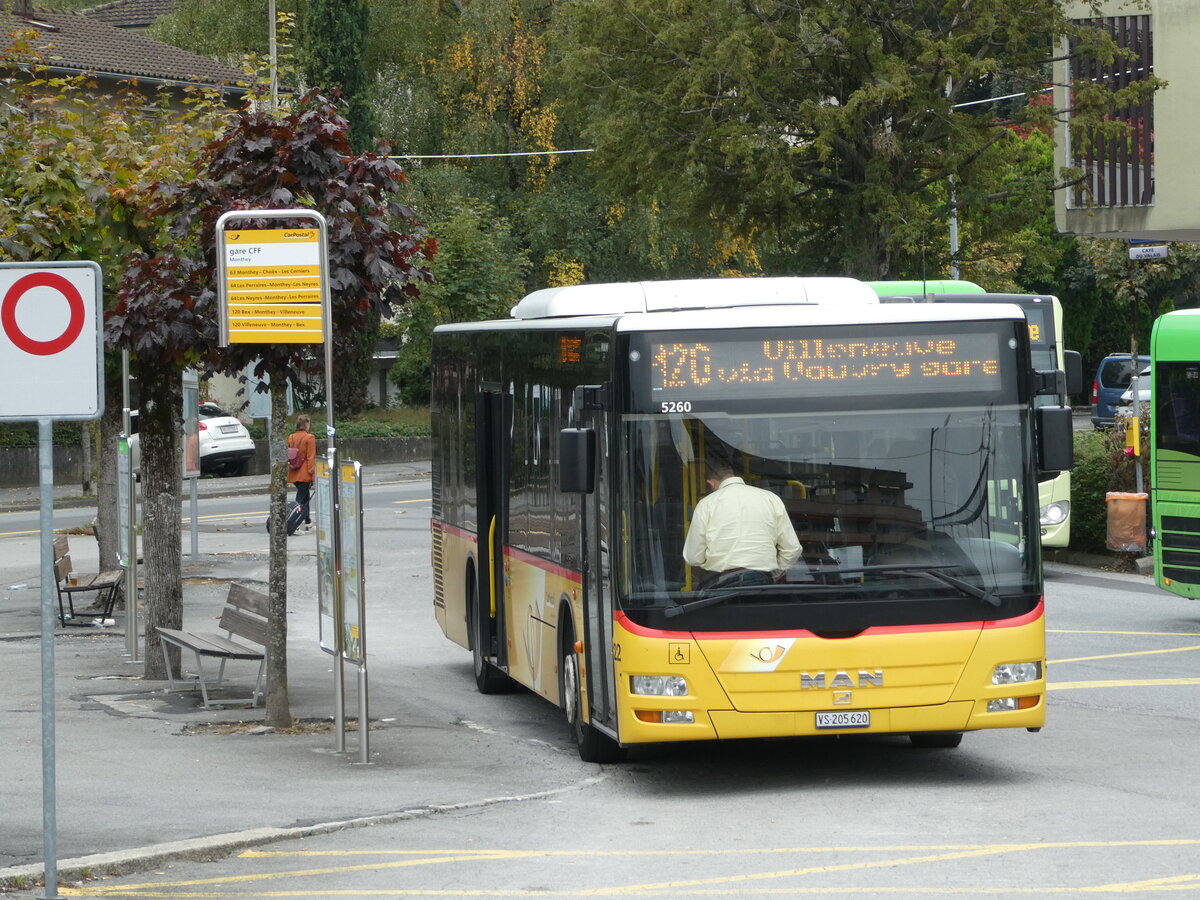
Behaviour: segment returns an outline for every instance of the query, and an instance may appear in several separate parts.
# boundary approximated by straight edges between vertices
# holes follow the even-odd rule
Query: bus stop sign
[[[99,266],[91,262],[0,264],[0,377],[6,387],[0,393],[0,420],[94,419],[102,412],[101,343],[102,286]]]

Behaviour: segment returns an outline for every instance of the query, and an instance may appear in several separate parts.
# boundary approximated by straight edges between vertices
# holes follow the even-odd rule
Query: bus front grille
[[[1200,569],[1186,569],[1164,566],[1162,569],[1162,575],[1173,582],[1177,582],[1183,584],[1200,584]]]
[[[1187,534],[1200,536],[1200,518],[1189,517],[1174,515],[1163,515],[1161,519],[1161,531],[1166,532],[1181,532]]]
[[[1184,584],[1200,584],[1200,518],[1176,515],[1162,515],[1158,533],[1159,553],[1162,566],[1161,573],[1163,577]]]

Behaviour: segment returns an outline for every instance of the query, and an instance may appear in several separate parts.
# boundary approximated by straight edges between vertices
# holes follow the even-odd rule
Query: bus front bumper
[[[860,734],[904,734],[918,732],[968,731],[996,728],[1041,728],[1045,722],[1045,695],[1038,695],[1036,706],[1013,711],[987,712],[987,699],[949,702],[932,706],[870,709],[870,724],[866,726],[839,728],[818,728],[816,711],[741,712],[734,710],[693,710],[694,723],[647,722],[637,717],[636,710],[624,710],[621,715],[620,738],[622,744],[702,740]],[[681,709],[686,705],[686,698],[677,698]]]

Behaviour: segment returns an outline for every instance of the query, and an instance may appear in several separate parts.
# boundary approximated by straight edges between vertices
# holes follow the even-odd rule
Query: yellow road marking
[[[901,887],[893,885],[880,885],[856,887],[766,887],[758,884],[752,888],[721,887],[693,889],[688,893],[717,896],[808,896],[845,895],[862,897],[870,895],[943,896],[1073,895],[1099,893],[1125,893],[1138,890],[1164,892],[1194,891],[1197,876],[1179,876],[1183,883],[1171,884],[1171,879],[1123,884],[1117,883],[1105,885],[1027,888],[1017,887]],[[348,889],[294,890],[256,892],[253,896],[259,898],[384,897],[510,897],[524,898],[581,896],[580,892],[551,889],[386,889]],[[218,898],[222,900],[237,900],[251,895],[241,893],[188,891],[183,893],[141,892],[128,896],[156,898],[160,900],[196,900],[200,898]],[[638,896],[676,896],[672,891],[647,890],[638,892]],[[64,896],[88,895],[69,888],[60,888]]]
[[[990,856],[1031,849],[1040,849],[1039,845],[1003,845],[956,852],[884,859],[866,862],[849,863],[756,873],[746,873],[702,879],[675,881],[586,891],[580,892],[585,896],[591,896],[614,893],[618,894],[652,892],[700,887],[744,881],[755,881],[827,873],[865,870]]]
[[[1200,685],[1200,678],[1181,678],[1177,679],[1157,679],[1084,681],[1049,683],[1046,690],[1065,690],[1089,688],[1120,687],[1175,686]]]
[[[275,873],[261,873],[242,876],[228,876],[167,883],[149,883],[137,885],[115,886],[109,889],[102,887],[93,888],[88,895],[101,896],[115,891],[146,890],[167,887],[181,887],[266,881],[289,877],[306,877],[347,873],[356,871],[401,868],[416,866],[483,859],[516,859],[550,855],[540,851],[502,851],[480,852],[468,851],[422,859],[383,863],[373,863],[340,867],[331,867]],[[204,896],[201,894],[188,894],[188,896]]]
[[[1180,652],[1196,650],[1200,650],[1200,644],[1182,647],[1137,651],[1054,660],[1048,661],[1051,665],[1076,662],[1118,658]]]
[[[919,855],[699,879],[573,890],[489,889],[346,889],[254,891],[256,897],[377,896],[495,896],[518,897],[556,896],[669,895],[681,888],[704,894],[848,894],[889,893],[924,894],[1031,894],[1116,893],[1134,890],[1176,891],[1193,890],[1200,881],[1200,874],[1182,874],[1134,882],[1062,887],[917,887],[913,886],[837,887],[796,886],[775,888],[762,885],[739,887],[736,883],[940,862],[1033,851],[1056,850],[1200,846],[1200,838],[1128,841],[1086,841],[983,845],[904,845],[664,851],[490,850],[245,851],[239,858],[254,859],[323,856],[332,857],[391,856],[420,857],[395,861],[202,879],[117,886],[66,887],[63,892],[74,896],[201,897],[246,897],[246,893],[184,890],[193,887],[259,883],[270,880],[463,862],[561,857],[588,858],[611,857],[665,857],[851,853],[915,853]]]
[[[1134,631],[1075,629],[1046,629],[1046,634],[1085,634],[1131,636],[1169,636],[1200,637],[1200,632],[1156,632]]]

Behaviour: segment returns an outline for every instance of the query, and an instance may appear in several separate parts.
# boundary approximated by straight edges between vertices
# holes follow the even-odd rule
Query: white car
[[[245,475],[255,452],[255,444],[244,424],[211,402],[201,402],[199,406],[199,420],[200,466],[202,474],[235,475]]]
[[[1149,404],[1152,399],[1152,388],[1151,367],[1146,367],[1138,374],[1138,399],[1143,404]],[[1116,406],[1118,412],[1123,409],[1128,410],[1132,404],[1132,392],[1133,388],[1132,384],[1123,392]]]
[[[202,402],[199,406],[199,445],[201,475],[245,475],[255,452],[255,444],[244,424],[238,419],[230,415],[214,403]],[[138,436],[138,413],[134,410],[131,414],[131,427],[130,448],[132,469],[140,473],[140,444]]]

